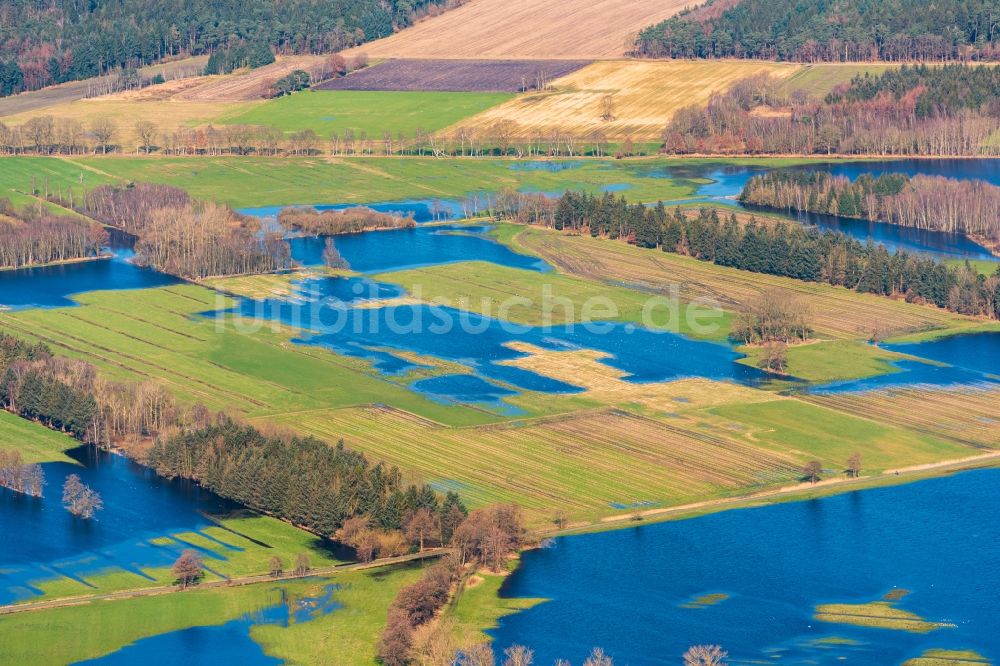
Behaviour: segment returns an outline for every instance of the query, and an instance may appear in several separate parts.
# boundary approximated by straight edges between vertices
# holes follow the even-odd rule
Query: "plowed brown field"
[[[623,56],[637,31],[673,15],[693,3],[689,0],[472,0],[465,5],[428,19],[387,38],[357,47],[353,52],[366,53],[374,57],[441,58],[595,58]]]

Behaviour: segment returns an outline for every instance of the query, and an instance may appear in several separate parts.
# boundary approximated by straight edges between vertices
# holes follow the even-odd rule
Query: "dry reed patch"
[[[738,79],[766,72],[778,77],[788,76],[800,69],[798,65],[750,61],[672,61],[619,60],[595,63],[553,82],[554,91],[527,94],[478,114],[465,124],[484,130],[501,120],[513,121],[518,127],[517,133],[527,136],[540,133],[546,136],[557,130],[583,136],[601,132],[611,139],[631,138],[635,140],[657,139],[676,111],[682,107],[705,103],[712,94],[729,88]],[[614,119],[604,119],[604,99],[610,95],[613,101]]]
[[[626,381],[627,373],[601,362],[611,355],[593,350],[558,351],[546,349],[522,342],[510,342],[507,347],[528,355],[499,363],[522,368],[585,389],[585,396],[605,404],[616,405],[641,405],[650,409],[674,413],[737,402],[745,404],[776,399],[773,394],[730,383],[695,378],[653,383],[639,383]]]
[[[346,54],[365,53],[378,58],[591,58],[622,56],[630,47],[638,31],[673,15],[690,4],[689,0],[472,0],[462,6],[424,20],[389,37],[356,47]]]

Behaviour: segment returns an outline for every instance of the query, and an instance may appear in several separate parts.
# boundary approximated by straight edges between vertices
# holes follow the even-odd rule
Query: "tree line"
[[[411,215],[404,216],[379,212],[364,206],[359,206],[337,210],[329,210],[319,211],[312,207],[291,206],[283,208],[278,214],[277,219],[283,228],[317,236],[327,236],[358,233],[367,231],[406,228],[413,228],[416,223]]]
[[[751,177],[738,198],[745,204],[789,211],[802,211],[879,221],[912,228],[965,234],[992,246],[1000,245],[1000,188],[980,180],[962,180],[938,176],[887,174],[876,177],[871,174],[863,174],[853,181],[821,171],[777,171]]]
[[[567,191],[539,215],[539,197],[508,192],[505,207],[496,211],[498,217],[523,222],[526,218],[554,229],[628,241],[642,247],[683,254],[723,266],[839,286],[860,292],[904,298],[911,303],[928,303],[962,314],[1000,318],[1000,272],[987,278],[967,264],[953,267],[931,257],[898,251],[890,255],[884,245],[863,244],[845,234],[775,219],[760,221],[753,217],[742,224],[733,213],[723,223],[717,210],[704,208],[687,214],[678,206],[671,215],[661,202],[654,206],[628,203],[626,199],[608,193],[597,195]],[[522,215],[518,202],[523,200],[529,213]]]
[[[184,190],[170,186],[139,183],[126,186],[100,186],[87,192],[81,210],[84,214],[136,237],[136,264],[152,266],[163,272],[191,279],[197,279],[213,276],[263,273],[288,268],[291,263],[290,247],[280,234],[272,233],[259,236],[259,221],[250,216],[240,215],[227,206],[192,200]]]
[[[418,663],[437,663],[426,659],[429,640],[417,638],[417,630],[435,618],[451,598],[465,571],[473,571],[481,566],[493,571],[504,571],[507,558],[522,548],[526,532],[520,508],[514,504],[484,507],[471,512],[454,529],[449,543],[458,551],[455,556],[447,556],[426,570],[422,579],[400,590],[389,608],[387,622],[379,641],[377,651],[378,658],[384,666],[405,666],[422,657]],[[453,649],[442,650],[436,645],[429,651],[437,653],[438,658],[451,658],[456,655]]]
[[[16,212],[8,199],[0,199],[0,269],[12,269],[44,264],[98,257],[108,241],[107,232],[100,226],[83,220],[66,216],[57,216],[44,207],[29,207],[20,212]]]
[[[240,124],[191,128],[187,126],[163,127],[149,120],[140,120],[125,129],[108,117],[99,118],[86,125],[79,120],[41,115],[17,125],[0,124],[0,155],[114,153],[159,154],[179,156],[280,156],[303,156],[325,154],[340,156],[392,156],[519,157],[629,157],[642,151],[628,138],[614,146],[602,130],[596,129],[581,134],[555,129],[546,132],[527,130],[509,119],[498,121],[487,127],[458,127],[452,132],[431,132],[417,127],[411,135],[388,127],[381,132],[371,133],[349,129],[323,136],[309,128],[287,133],[275,126]],[[298,70],[279,80],[265,83],[261,96],[271,97],[289,94],[305,85],[305,78],[314,81],[311,74]]]
[[[712,94],[707,104],[679,108],[662,134],[663,152],[674,154],[704,153],[721,154],[835,154],[961,156],[1000,154],[1000,145],[991,139],[1000,126],[1000,74],[994,67],[955,65],[942,67],[907,68],[903,73],[888,72],[880,77],[857,77],[848,85],[840,87],[821,101],[801,90],[786,93],[781,80],[764,74],[738,81],[725,93]]]
[[[342,441],[333,446],[314,438],[268,434],[248,425],[242,425],[223,414],[196,427],[185,428],[176,434],[158,438],[148,453],[147,462],[160,476],[193,480],[219,495],[236,501],[252,509],[276,516],[320,534],[332,537],[351,518],[362,516],[375,528],[388,531],[401,530],[411,515],[423,509],[440,518],[447,517],[453,507],[465,511],[457,496],[448,496],[442,501],[430,487],[405,484],[399,469],[379,463],[372,465],[363,454],[347,448]]]
[[[742,58],[808,62],[887,61],[895,62],[968,60],[973,59],[992,60],[1000,56],[1000,7],[995,0],[941,0],[930,6],[921,0],[854,0],[846,2],[783,0],[710,0],[706,4],[683,12],[641,31],[634,44],[634,54],[650,57],[692,58]]]
[[[141,67],[164,59],[212,53],[211,72],[230,71],[233,67],[258,65],[274,58],[273,53],[295,54],[336,52],[389,34],[410,24],[420,16],[458,2],[432,0],[244,0],[240,2],[137,0],[80,3],[75,0],[54,0],[42,4],[32,0],[9,0],[0,7],[0,96]]]
[[[46,482],[43,470],[39,464],[27,464],[23,462],[20,451],[3,449],[0,452],[0,488],[4,488],[14,492],[32,497],[42,497],[44,486]]]

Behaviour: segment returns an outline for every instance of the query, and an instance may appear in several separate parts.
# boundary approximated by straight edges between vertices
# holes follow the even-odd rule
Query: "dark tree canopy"
[[[178,0],[53,0],[41,3],[34,0],[6,0],[0,7],[0,96],[47,85],[100,75],[118,69],[132,69],[170,57],[212,53],[211,72],[229,71],[239,66],[257,66],[273,61],[274,53],[319,53],[335,51],[387,35],[410,24],[418,14],[437,2],[433,0]]]
[[[698,58],[739,57],[802,61],[858,61],[877,60],[900,61],[938,61],[970,58],[994,59],[998,54],[1000,34],[996,27],[1000,6],[997,0],[938,0],[934,3],[918,0],[711,0],[706,4],[644,29],[635,42],[636,53],[653,57]]]

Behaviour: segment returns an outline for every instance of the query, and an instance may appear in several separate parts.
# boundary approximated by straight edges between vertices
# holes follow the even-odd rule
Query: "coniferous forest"
[[[609,193],[599,196],[568,191],[553,204],[543,205],[538,195],[509,193],[498,198],[497,215],[513,221],[541,224],[567,232],[624,240],[642,247],[687,255],[722,266],[845,287],[858,292],[905,298],[908,302],[932,304],[959,313],[997,318],[1000,313],[1000,273],[986,277],[967,265],[953,268],[931,257],[900,252],[890,254],[883,245],[864,244],[843,234],[775,219],[739,221],[733,213],[723,221],[716,209],[701,209],[695,214],[686,214],[680,207],[671,212],[661,203],[653,207],[630,203]]]
[[[387,35],[411,22],[435,0],[245,0],[237,1],[127,0],[82,2],[63,0],[41,3],[30,0],[8,0],[0,5],[0,96],[62,82],[93,77],[119,69],[132,69],[171,57],[221,52],[211,64],[213,73],[244,65],[265,64],[274,59],[271,53],[328,53]]]
[[[812,62],[831,61],[946,61],[971,59],[995,59],[1000,51],[1000,32],[996,29],[1000,6],[996,0],[940,0],[931,4],[920,0],[810,0],[711,0],[707,3],[642,30],[636,41],[635,52],[650,57],[701,58],[738,57]]]

